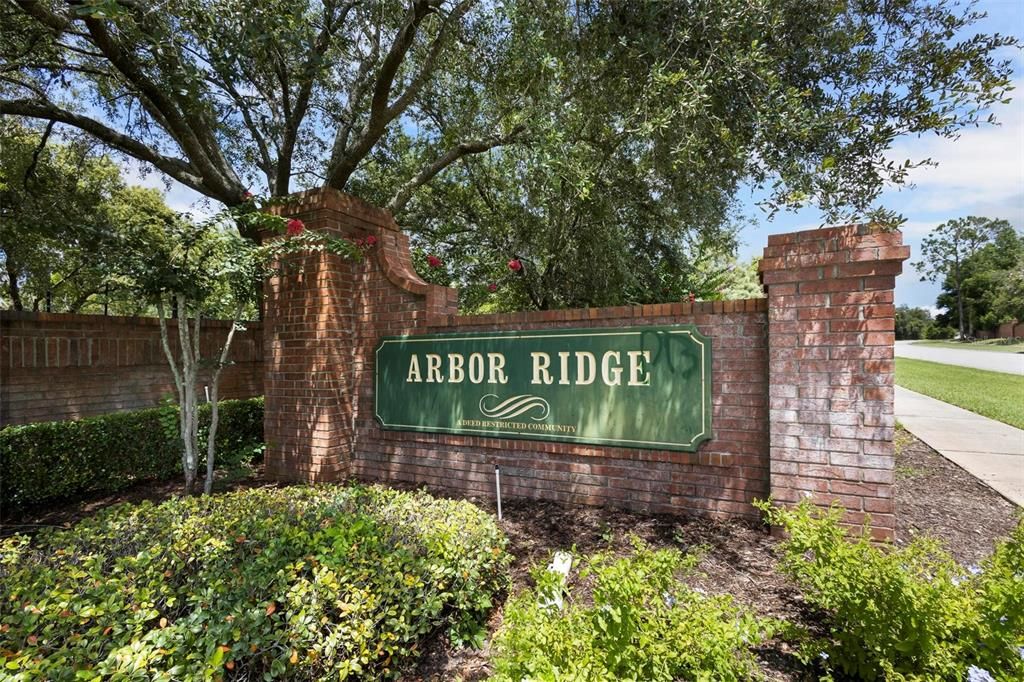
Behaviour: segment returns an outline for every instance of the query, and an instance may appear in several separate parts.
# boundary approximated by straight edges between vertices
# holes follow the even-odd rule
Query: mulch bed
[[[815,631],[821,627],[815,614],[803,601],[795,586],[775,570],[777,539],[769,535],[762,525],[740,521],[724,521],[651,515],[607,509],[572,508],[544,502],[512,501],[505,504],[502,526],[508,536],[513,557],[513,591],[531,586],[529,567],[548,562],[553,551],[575,548],[581,554],[610,549],[624,553],[630,552],[629,535],[637,535],[655,547],[674,547],[682,551],[704,547],[706,556],[688,583],[709,593],[726,593],[761,616],[781,618]],[[1019,509],[1005,498],[904,430],[897,433],[896,480],[897,544],[906,544],[916,535],[925,533],[941,539],[953,556],[965,565],[977,564],[992,551],[994,543],[1012,532]],[[461,678],[467,682],[485,679],[489,673],[489,644],[479,651],[450,649],[439,637],[427,649],[418,669],[406,678],[410,682],[436,682]],[[819,676],[803,668],[786,643],[776,639],[756,652],[769,680],[811,680]],[[488,623],[491,633],[501,624],[500,607]],[[479,501],[480,506],[494,510],[489,501]]]
[[[815,630],[816,618],[793,585],[775,570],[777,540],[769,535],[764,527],[751,521],[720,521],[581,507],[568,507],[548,502],[509,500],[504,506],[502,527],[510,539],[514,591],[530,587],[529,568],[549,561],[553,551],[575,549],[580,555],[610,549],[624,554],[630,552],[630,537],[637,536],[655,547],[673,547],[685,552],[703,547],[705,557],[687,583],[708,593],[729,593],[740,604],[763,616],[782,618]],[[1017,507],[904,430],[897,433],[896,482],[895,491],[898,525],[896,542],[903,545],[919,534],[926,533],[942,540],[953,555],[964,564],[976,564],[989,554],[995,541],[1009,534],[1017,520]],[[120,493],[60,507],[31,510],[3,520],[0,535],[34,531],[47,526],[68,526],[100,509],[119,502],[158,501],[181,493],[181,483],[144,484]],[[428,642],[419,666],[404,678],[412,682],[485,679],[489,673],[489,641],[482,650],[452,650],[440,635]],[[786,643],[775,639],[756,652],[769,680],[813,680],[813,673],[803,670]],[[274,484],[263,481],[258,468],[249,477],[218,480],[218,492]],[[493,633],[501,623],[501,607],[493,611],[488,628]],[[494,511],[492,500],[473,500],[483,508]]]
[[[1008,535],[1014,529],[1020,509],[1001,495],[959,466],[943,457],[907,431],[900,429],[897,433],[896,483],[895,493],[898,528],[896,543],[905,544],[918,534],[926,534],[940,539],[955,558],[965,565],[976,565],[991,552],[995,541]]]
[[[149,481],[115,493],[95,495],[82,500],[59,505],[42,505],[10,513],[6,510],[0,510],[0,538],[17,533],[31,534],[48,527],[66,528],[106,507],[125,502],[134,503],[149,501],[156,503],[184,494],[183,478],[177,477],[168,481]],[[280,487],[280,483],[264,481],[262,464],[235,471],[219,471],[215,473],[214,492],[219,493],[257,487]],[[197,484],[202,487],[202,478]]]

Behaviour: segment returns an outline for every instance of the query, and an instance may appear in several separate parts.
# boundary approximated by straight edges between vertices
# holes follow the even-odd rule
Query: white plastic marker
[[[567,583],[568,577],[572,564],[572,555],[566,552],[558,551],[553,557],[552,562],[548,565],[547,571],[559,574],[562,587]],[[556,605],[558,609],[562,609],[563,605],[562,590],[560,589],[554,594],[552,599],[544,599],[540,604],[542,608],[547,608]]]
[[[501,499],[500,476],[500,470],[498,465],[495,465],[496,494],[497,504],[497,517],[500,522],[502,519],[502,503]]]
[[[206,399],[209,404],[210,401],[210,394],[209,387],[210,386],[206,385],[204,387],[205,391]]]

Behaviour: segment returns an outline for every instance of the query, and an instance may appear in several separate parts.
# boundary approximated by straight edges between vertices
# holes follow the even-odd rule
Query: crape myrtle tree
[[[873,214],[882,187],[904,182],[911,161],[890,161],[885,152],[900,135],[931,133],[952,138],[962,127],[985,120],[984,108],[1006,98],[1011,66],[996,53],[1015,39],[983,34],[959,38],[979,18],[973,7],[948,0],[847,1],[733,0],[588,1],[584,0],[325,0],[313,1],[171,0],[159,3],[131,0],[4,0],[0,24],[0,112],[75,128],[228,206],[242,206],[247,188],[280,196],[307,185],[344,189],[391,209],[416,231],[419,244],[486,283],[513,272],[508,295],[538,307],[605,302],[602,292],[627,291],[635,301],[675,295],[686,282],[698,247],[731,248],[730,216],[738,189],[748,184],[763,194],[767,211],[816,205],[828,220]],[[504,267],[513,258],[525,266],[518,271]]]
[[[374,241],[357,243],[309,230],[297,219],[287,220],[264,211],[267,202],[248,197],[241,206],[224,211],[207,220],[195,223],[188,215],[152,216],[125,226],[117,254],[120,275],[141,297],[155,306],[159,321],[162,347],[172,372],[179,411],[179,425],[186,496],[193,493],[197,479],[201,448],[198,416],[200,371],[208,369],[211,415],[206,437],[206,472],[203,492],[209,494],[212,490],[218,417],[219,381],[221,373],[228,365],[231,344],[247,310],[252,310],[261,291],[260,284],[276,267],[296,267],[288,255],[322,251],[357,260]],[[214,358],[201,356],[202,320],[227,309],[231,324]],[[242,236],[240,230],[285,235],[259,244]],[[176,318],[176,338],[171,339],[169,316]]]

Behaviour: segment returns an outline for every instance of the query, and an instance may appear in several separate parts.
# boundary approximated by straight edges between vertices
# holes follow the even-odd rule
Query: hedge
[[[182,475],[180,441],[177,435],[177,407],[163,407],[118,413],[70,421],[49,422],[7,427],[0,431],[0,504],[6,510],[47,501],[72,499],[90,494],[116,492],[143,480],[162,480]],[[217,464],[223,466],[250,460],[262,450],[263,401],[261,397],[244,400],[227,400],[220,403],[217,443]],[[209,405],[203,405],[200,412],[201,442],[205,442],[205,430],[209,421]]]
[[[423,640],[445,630],[455,642],[478,638],[494,594],[507,585],[506,539],[488,514],[467,502],[437,499],[421,492],[400,492],[376,486],[294,486],[282,489],[256,489],[196,498],[173,498],[161,504],[115,505],[67,529],[47,529],[32,537],[16,536],[0,541],[0,678],[12,680],[179,680],[378,680],[398,677],[423,650]]]

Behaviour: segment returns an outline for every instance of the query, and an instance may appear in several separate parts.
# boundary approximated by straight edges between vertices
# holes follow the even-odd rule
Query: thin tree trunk
[[[959,257],[955,261],[955,275],[957,291],[958,318],[958,322],[960,341],[965,341],[964,311],[962,289],[962,284],[960,280],[960,270]]]
[[[185,298],[179,293],[175,298],[177,303],[179,343],[182,352],[183,396],[180,402],[181,430],[183,442],[183,465],[185,476],[185,495],[189,497],[193,492],[197,470],[196,449],[196,429],[194,425],[196,410],[196,372],[190,336]]]
[[[165,308],[162,295],[157,301],[157,307],[162,347],[171,369],[177,394],[177,401],[179,408],[179,436],[182,441],[182,465],[186,480],[186,494],[189,494],[188,460],[185,443],[186,439],[185,416],[186,391],[183,369],[179,369],[170,346]],[[172,296],[171,307],[175,305]],[[184,366],[184,356],[181,362]]]
[[[215,455],[215,442],[219,418],[218,394],[220,373],[226,364],[236,327],[243,311],[244,305],[240,303],[236,307],[230,328],[211,379],[211,419],[207,439],[206,479],[204,485],[204,493],[208,495],[212,493],[213,478]]]
[[[19,311],[24,309],[20,293],[20,288],[18,284],[18,278],[20,274],[8,254],[5,262],[5,266],[8,277],[8,287],[12,302],[12,309]]]

